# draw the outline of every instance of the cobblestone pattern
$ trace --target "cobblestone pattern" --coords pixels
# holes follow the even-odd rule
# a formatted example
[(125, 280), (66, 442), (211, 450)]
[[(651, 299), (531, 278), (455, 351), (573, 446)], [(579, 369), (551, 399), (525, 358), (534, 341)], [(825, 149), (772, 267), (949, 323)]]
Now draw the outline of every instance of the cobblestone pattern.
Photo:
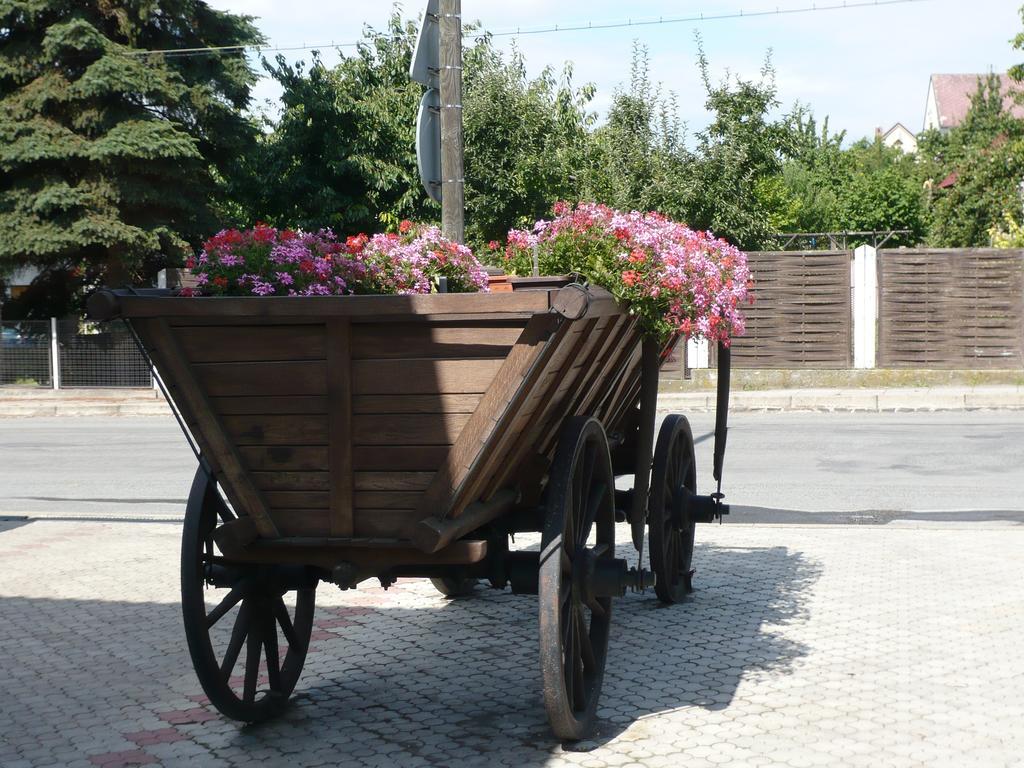
[(375, 587), (345, 593), (321, 586), (313, 645), (292, 707), (277, 722), (246, 728), (220, 717), (207, 705), (190, 666), (178, 609), (178, 525), (39, 521), (30, 524), (0, 523), (0, 654), (4, 694), (0, 698), (0, 766), (24, 766), (234, 765), (307, 766), (687, 766), (1024, 766), (1024, 528), (1005, 526), (702, 526), (696, 559), (698, 592), (684, 605), (664, 608), (650, 595), (629, 595), (617, 603), (597, 738), (565, 747), (550, 738), (540, 697), (535, 599), (481, 589), (471, 599), (446, 601), (425, 581), (403, 581), (386, 593)]

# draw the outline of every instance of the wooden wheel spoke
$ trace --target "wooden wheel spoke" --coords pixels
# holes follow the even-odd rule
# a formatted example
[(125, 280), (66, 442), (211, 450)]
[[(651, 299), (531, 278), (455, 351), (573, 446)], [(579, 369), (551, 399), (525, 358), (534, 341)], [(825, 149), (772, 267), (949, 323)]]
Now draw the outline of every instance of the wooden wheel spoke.
[(593, 494), (592, 493), (588, 503), (583, 522), (577, 535), (577, 547), (581, 547), (585, 546), (590, 532), (602, 503), (606, 501), (607, 486), (602, 482)]
[(585, 541), (589, 528), (586, 518), (593, 494), (593, 476), (597, 462), (597, 444), (593, 442), (588, 442), (585, 447), (582, 459), (582, 465), (578, 471), (581, 493), (575, 500), (573, 510), (577, 523), (576, 540), (580, 546)]
[(259, 627), (259, 622), (253, 620), (247, 643), (243, 700), (250, 703), (254, 701), (258, 683), (261, 652), (263, 644)]
[(207, 628), (213, 627), (228, 611), (242, 599), (242, 590), (237, 587), (231, 589), (229, 593), (222, 600), (207, 616)]
[[(566, 577), (571, 578), (573, 569), (572, 560), (572, 556), (564, 545), (560, 550), (560, 569), (563, 576)], [(575, 554), (574, 549), (572, 554)]]
[(572, 668), (571, 676), (572, 680), (573, 696), (573, 708), (578, 711), (586, 709), (586, 695), (584, 684), (584, 666), (581, 645), (582, 639), (578, 626), (573, 633), (573, 650), (571, 658)]
[[(577, 613), (578, 632), (580, 637), (581, 656), (585, 672), (593, 673), (597, 666), (596, 658), (584, 618), (580, 609)], [(599, 606), (602, 616), (605, 611)]]
[(238, 658), (240, 651), (248, 633), (249, 615), (249, 606), (243, 603), (235, 619), (229, 643), (220, 667), (221, 676), (225, 681), (230, 677)]
[(266, 632), (263, 643), (266, 659), (268, 680), (271, 691), (275, 692), (281, 690), (280, 663), (278, 649), (278, 639), (275, 624), (275, 619), (272, 614), (268, 612), (266, 622)]
[(275, 618), (277, 623), (280, 627), (288, 643), (290, 648), (300, 649), (300, 644), (297, 637), (289, 614), (282, 598), (279, 596), (275, 599), (273, 609)]
[(564, 580), (560, 587), (559, 602), (560, 606), (564, 606), (570, 599), (572, 595), (572, 585), (570, 580)]
[(599, 619), (603, 619), (606, 615), (606, 611), (597, 598), (591, 598), (587, 603), (588, 608), (590, 609), (593, 616)]
[(570, 709), (575, 709), (575, 690), (573, 678), (575, 647), (575, 624), (573, 619), (574, 609), (570, 603), (567, 611), (563, 612), (562, 617), (563, 621), (562, 634), (563, 666), (563, 675)]

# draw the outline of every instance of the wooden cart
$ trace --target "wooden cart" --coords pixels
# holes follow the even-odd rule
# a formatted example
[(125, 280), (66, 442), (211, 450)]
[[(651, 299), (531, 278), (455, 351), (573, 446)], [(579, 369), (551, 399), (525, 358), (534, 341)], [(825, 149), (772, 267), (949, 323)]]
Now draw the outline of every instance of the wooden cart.
[[(255, 722), (280, 712), (297, 682), (309, 644), (317, 583), (328, 580), (347, 590), (372, 577), (387, 586), (400, 577), (429, 577), (446, 596), (465, 594), (483, 579), (493, 587), (538, 595), (543, 696), (552, 727), (558, 738), (580, 739), (593, 725), (605, 665), (612, 597), (653, 586), (660, 600), (677, 603), (689, 590), (695, 524), (727, 512), (720, 495), (696, 496), (693, 438), (685, 417), (665, 418), (654, 447), (658, 367), (668, 351), (643, 338), (636, 319), (602, 289), (526, 278), (504, 293), (296, 298), (183, 298), (166, 291), (100, 290), (89, 301), (92, 318), (127, 320), (159, 374), (200, 462), (188, 501), (182, 549), (182, 599), (186, 635), (197, 675), (212, 704), (228, 717)], [(615, 556), (615, 521), (630, 521), (634, 546), (641, 552), (647, 525), (652, 574)], [(540, 551), (509, 551), (510, 533), (542, 532)], [(632, 490), (615, 490), (618, 475), (634, 475)]]

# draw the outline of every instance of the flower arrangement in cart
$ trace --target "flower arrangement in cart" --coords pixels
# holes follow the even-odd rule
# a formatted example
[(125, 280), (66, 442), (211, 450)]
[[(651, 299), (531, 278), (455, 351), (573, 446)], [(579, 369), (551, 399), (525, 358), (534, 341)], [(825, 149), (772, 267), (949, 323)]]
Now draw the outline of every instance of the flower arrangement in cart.
[(397, 233), (377, 234), (371, 237), (361, 234), (340, 239), (329, 230), (307, 233), (258, 224), (250, 231), (224, 230), (207, 240), (200, 255), (187, 261), (186, 265), (196, 277), (197, 288), (183, 290), (187, 295), (322, 296), (360, 294), (424, 294), (438, 291), (442, 277), (447, 278), (448, 292), (473, 292), (487, 289), (487, 273), (469, 248), (446, 239), (435, 226), (418, 226), (403, 220)]
[[(572, 275), (609, 291), (638, 315), (647, 332), (663, 341), (679, 335), (727, 343), (744, 332), (743, 304), (753, 302), (751, 277), (745, 256), (738, 248), (708, 232), (696, 231), (655, 212), (621, 212), (597, 203), (556, 203), (551, 220), (540, 220), (530, 229), (511, 229), (504, 244), (494, 241), (487, 246), (488, 260), (511, 275), (533, 275), (535, 262), (540, 275)], [(487, 271), (469, 248), (444, 238), (437, 227), (402, 221), (398, 233), (336, 237), (329, 229), (309, 234), (259, 225), (248, 231), (224, 230), (207, 241), (201, 254), (186, 264), (197, 277), (197, 288), (182, 290), (185, 295), (317, 296), (363, 294), (425, 294), (439, 291), (444, 276), (449, 292), (488, 291)]]

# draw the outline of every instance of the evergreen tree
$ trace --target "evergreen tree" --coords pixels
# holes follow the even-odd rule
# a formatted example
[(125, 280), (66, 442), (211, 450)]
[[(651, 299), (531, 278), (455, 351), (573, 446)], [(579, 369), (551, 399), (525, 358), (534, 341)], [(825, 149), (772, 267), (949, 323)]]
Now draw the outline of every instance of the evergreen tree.
[(146, 281), (165, 263), (176, 261), (215, 226), (214, 202), (217, 187), (233, 174), (233, 162), (255, 130), (239, 112), (247, 105), (254, 76), (240, 50), (194, 55), (146, 54), (139, 51), (253, 44), (263, 41), (249, 18), (216, 11), (200, 0), (0, 0), (0, 270), (34, 264), (44, 272), (27, 296), (32, 314), (69, 312), (84, 289), (96, 284)]

